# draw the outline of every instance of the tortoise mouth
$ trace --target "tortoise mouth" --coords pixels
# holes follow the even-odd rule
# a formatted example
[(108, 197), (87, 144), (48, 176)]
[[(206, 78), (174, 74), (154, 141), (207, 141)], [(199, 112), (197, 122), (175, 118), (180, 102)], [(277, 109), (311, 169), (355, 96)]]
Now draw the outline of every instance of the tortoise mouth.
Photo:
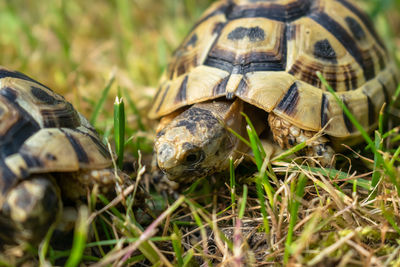
[(188, 167), (184, 169), (180, 168), (178, 168), (182, 166), (177, 166), (177, 168), (172, 169), (168, 169), (168, 170), (160, 168), (167, 176), (169, 180), (177, 182), (191, 182), (196, 179), (206, 177), (216, 172), (216, 169), (214, 168), (192, 167)]

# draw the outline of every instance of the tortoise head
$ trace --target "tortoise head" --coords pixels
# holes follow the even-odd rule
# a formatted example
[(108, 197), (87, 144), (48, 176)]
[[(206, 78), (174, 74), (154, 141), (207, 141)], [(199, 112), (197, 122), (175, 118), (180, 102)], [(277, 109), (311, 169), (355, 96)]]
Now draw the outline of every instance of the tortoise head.
[(234, 154), (235, 149), (240, 141), (225, 128), (229, 125), (222, 114), (231, 107), (231, 103), (220, 103), (198, 104), (186, 110), (176, 117), (163, 129), (157, 135), (155, 146), (155, 150), (159, 168), (166, 173), (171, 180), (190, 180), (197, 177), (199, 178), (227, 168), (229, 161), (229, 157)]

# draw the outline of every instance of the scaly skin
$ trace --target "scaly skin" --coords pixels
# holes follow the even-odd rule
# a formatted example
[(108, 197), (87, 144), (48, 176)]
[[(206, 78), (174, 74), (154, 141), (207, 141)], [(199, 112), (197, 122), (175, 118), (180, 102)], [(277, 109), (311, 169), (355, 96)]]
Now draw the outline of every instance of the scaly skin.
[[(297, 127), (283, 119), (277, 116), (272, 113), (269, 113), (268, 120), (272, 134), (275, 141), (283, 148), (290, 148), (296, 145), (309, 140), (315, 136), (316, 132), (304, 130)], [(311, 157), (316, 158), (319, 163), (323, 166), (329, 166), (334, 165), (334, 151), (327, 143), (330, 141), (325, 137), (321, 136), (316, 138), (313, 141), (309, 142), (305, 150), (305, 155)]]
[(226, 129), (229, 127), (240, 133), (243, 126), (243, 119), (240, 114), (244, 104), (239, 100), (233, 103), (224, 101), (209, 103), (200, 103), (195, 105), (183, 112), (172, 120), (157, 134), (157, 138), (155, 144), (155, 149), (158, 165), (168, 176), (172, 180), (188, 180), (197, 177), (202, 177), (228, 168), (229, 158), (236, 159), (238, 156), (236, 152), (240, 143), (238, 139)]

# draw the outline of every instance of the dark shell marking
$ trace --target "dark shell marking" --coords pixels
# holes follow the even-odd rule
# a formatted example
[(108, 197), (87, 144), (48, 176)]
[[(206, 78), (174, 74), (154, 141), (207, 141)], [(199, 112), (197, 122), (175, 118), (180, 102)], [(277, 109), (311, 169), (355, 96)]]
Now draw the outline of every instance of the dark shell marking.
[(18, 118), (15, 124), (10, 127), (7, 131), (7, 135), (0, 136), (0, 155), (1, 159), (18, 152), (20, 148), (26, 140), (40, 129), (39, 123), (24, 109), (16, 102), (17, 97), (17, 93), (14, 89), (9, 87), (5, 87), (0, 90), (0, 94), (7, 100), (10, 105), (18, 111)]
[(9, 168), (2, 159), (1, 161), (0, 159), (0, 196), (3, 195), (4, 195), (8, 192), (9, 188), (15, 184), (16, 184), (17, 177)]
[(245, 38), (246, 37), (248, 37), (251, 42), (262, 41), (265, 39), (265, 31), (258, 27), (244, 28), (246, 27), (239, 27), (229, 33), (228, 35), (228, 39), (233, 40), (241, 40)]
[(299, 97), (298, 88), (296, 83), (294, 83), (289, 89), (282, 100), (280, 102), (277, 107), (278, 110), (280, 110), (289, 115), (293, 113), (297, 106), (299, 101)]
[(85, 163), (89, 163), (89, 159), (87, 154), (85, 150), (81, 144), (80, 143), (78, 139), (77, 139), (72, 135), (61, 129), (61, 130), (65, 135), (68, 139), (74, 150), (77, 156), (79, 161)]
[(45, 104), (50, 105), (55, 105), (63, 101), (57, 99), (46, 92), (42, 89), (38, 87), (34, 86), (31, 86), (31, 91), (32, 95), (36, 97), (37, 99)]
[(197, 34), (193, 34), (190, 40), (186, 43), (186, 47), (193, 46), (193, 47), (195, 46), (198, 39)]
[[(250, 5), (248, 6), (234, 6), (227, 10), (231, 12), (226, 12), (227, 18), (230, 20), (245, 18), (261, 17), (269, 19), (288, 23), (298, 19), (306, 15), (310, 12), (313, 0), (297, 0), (287, 5), (275, 4), (280, 1), (262, 1), (265, 2), (269, 2), (270, 4), (264, 7), (262, 5), (254, 7)], [(255, 3), (255, 1), (250, 1)]]
[(186, 94), (187, 86), (188, 76), (186, 76), (183, 81), (179, 90), (179, 94), (176, 97), (175, 102), (181, 102), (186, 100)]
[(320, 114), (321, 120), (321, 128), (325, 127), (328, 122), (328, 116), (327, 112), (329, 108), (329, 102), (327, 97), (325, 93), (322, 94), (321, 109), (321, 116)]
[(203, 109), (199, 108), (191, 108), (183, 113), (182, 116), (183, 119), (178, 122), (175, 126), (176, 127), (184, 127), (193, 135), (195, 135), (199, 123), (204, 124), (204, 126), (208, 128), (208, 129), (212, 129), (216, 126), (215, 125), (219, 123), (218, 119), (208, 110)]
[(360, 41), (366, 38), (366, 34), (359, 23), (353, 18), (351, 17), (346, 17), (345, 20), (348, 26), (356, 39)]
[(332, 62), (335, 63), (337, 62), (336, 53), (334, 49), (329, 42), (329, 40), (325, 39), (326, 40), (322, 40), (315, 43), (314, 48), (314, 55), (315, 57), (324, 59)]
[[(342, 115), (347, 129), (349, 133), (353, 133), (355, 129), (354, 130), (354, 126), (353, 124), (349, 118), (344, 111), (344, 109)], [(342, 101), (343, 103), (347, 108), (348, 110), (349, 108), (346, 98), (343, 95), (342, 97)]]

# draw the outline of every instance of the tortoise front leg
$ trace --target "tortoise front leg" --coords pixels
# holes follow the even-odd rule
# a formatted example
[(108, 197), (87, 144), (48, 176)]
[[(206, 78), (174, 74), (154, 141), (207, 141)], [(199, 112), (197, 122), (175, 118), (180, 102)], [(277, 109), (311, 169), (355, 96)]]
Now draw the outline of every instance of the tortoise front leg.
[[(298, 144), (309, 140), (315, 136), (316, 132), (304, 130), (279, 117), (272, 113), (270, 113), (268, 117), (269, 125), (273, 135), (274, 140), (283, 148), (290, 148)], [(328, 144), (329, 141), (326, 137), (320, 136), (308, 143), (305, 149), (305, 153), (307, 156), (317, 158), (322, 166), (329, 166), (334, 165), (334, 151)]]

